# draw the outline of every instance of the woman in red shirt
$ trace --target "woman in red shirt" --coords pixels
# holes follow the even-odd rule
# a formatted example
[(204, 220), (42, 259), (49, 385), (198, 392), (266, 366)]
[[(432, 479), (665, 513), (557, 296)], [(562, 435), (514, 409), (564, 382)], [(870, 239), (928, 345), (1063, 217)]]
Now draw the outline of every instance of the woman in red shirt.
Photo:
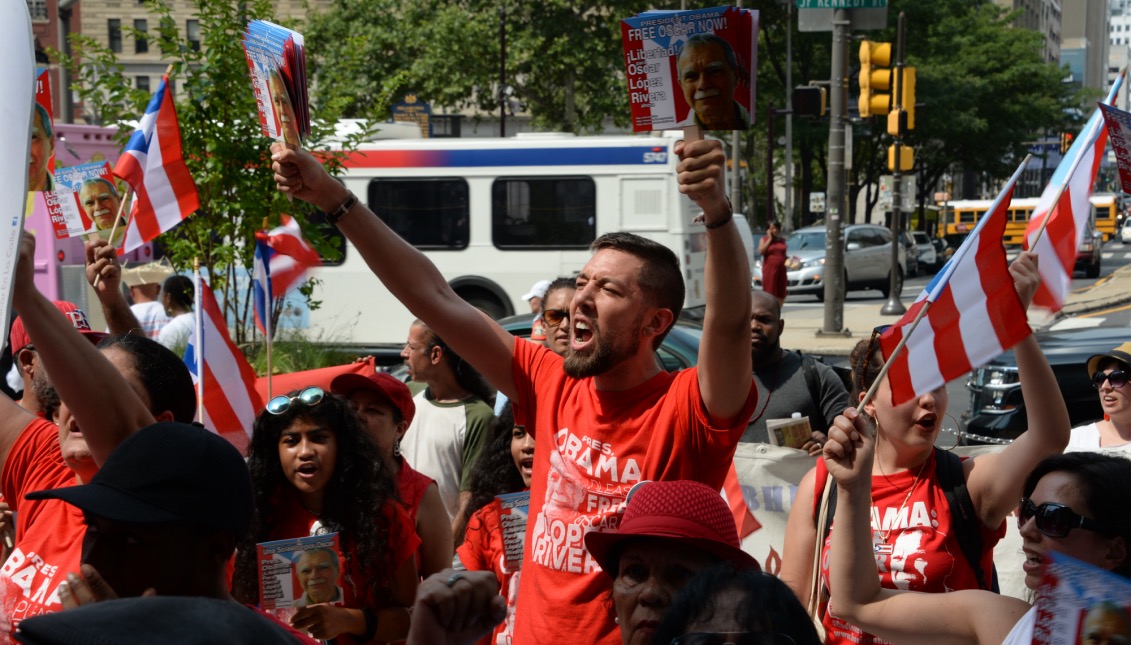
[(469, 570), (487, 570), (496, 573), (502, 595), (507, 599), (507, 618), (499, 624), (491, 635), (480, 640), (480, 645), (509, 645), (513, 631), (514, 608), (520, 576), (517, 565), (508, 562), (502, 525), (502, 503), (497, 499), (498, 495), (528, 491), (531, 482), (534, 451), (534, 438), (520, 425), (515, 425), (512, 408), (509, 402), (492, 424), (491, 435), (476, 464), (470, 480), (471, 496), (465, 515), (461, 519), (464, 530), (464, 540), (457, 550), (458, 563)]
[(256, 515), (248, 536), (239, 546), (232, 592), (241, 602), (259, 604), (256, 543), (337, 532), (343, 557), (344, 582), (342, 604), (320, 603), (302, 608), (291, 619), (292, 624), (320, 640), (336, 639), (340, 643), (402, 640), (408, 633), (410, 607), (418, 584), (414, 554), (421, 543), (406, 512), (396, 500), (393, 476), (347, 400), (313, 386), (272, 399), (256, 420), (249, 450), (248, 465), (255, 489)]

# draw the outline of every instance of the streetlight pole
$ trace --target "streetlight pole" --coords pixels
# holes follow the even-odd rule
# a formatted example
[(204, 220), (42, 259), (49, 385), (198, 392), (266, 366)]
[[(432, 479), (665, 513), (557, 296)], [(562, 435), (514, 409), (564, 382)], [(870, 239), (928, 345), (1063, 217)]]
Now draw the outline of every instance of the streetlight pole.
[(895, 82), (892, 92), (893, 110), (899, 123), (894, 142), (894, 164), (892, 170), (892, 219), (891, 223), (892, 241), (888, 300), (881, 309), (881, 315), (903, 315), (907, 311), (900, 298), (902, 289), (901, 268), (899, 262), (899, 250), (902, 244), (902, 138), (904, 134), (903, 115), (899, 113), (902, 106), (902, 98), (904, 78), (904, 53), (905, 14), (901, 12), (898, 19), (897, 40), (897, 50), (895, 68)]
[(850, 10), (836, 8), (833, 19), (830, 95), (830, 130), (828, 151), (826, 243), (824, 327), (817, 334), (842, 334), (843, 324), (844, 290), (842, 215), (845, 211), (845, 131), (847, 87), (847, 54), (850, 35)]
[(785, 152), (786, 162), (784, 172), (785, 191), (784, 204), (783, 233), (788, 234), (793, 231), (793, 155), (792, 122), (792, 93), (793, 89), (792, 76), (792, 9), (794, 0), (786, 0), (787, 16), (786, 47), (787, 61), (785, 75), (786, 101), (785, 130)]

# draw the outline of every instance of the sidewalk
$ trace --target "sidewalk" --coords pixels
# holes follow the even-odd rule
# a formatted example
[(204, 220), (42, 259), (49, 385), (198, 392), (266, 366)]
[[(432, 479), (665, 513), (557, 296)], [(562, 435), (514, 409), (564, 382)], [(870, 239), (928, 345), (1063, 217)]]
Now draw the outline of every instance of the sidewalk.
[[(818, 331), (824, 328), (824, 307), (816, 307), (784, 313), (785, 327), (781, 339), (782, 348), (802, 350), (808, 353), (830, 356), (847, 356), (858, 341), (869, 338), (875, 326), (895, 323), (900, 317), (880, 315), (884, 302), (878, 300), (867, 303), (844, 305), (843, 328), (851, 335), (818, 335)], [(1070, 293), (1064, 309), (1054, 317), (1038, 319), (1033, 316), (1029, 321), (1034, 330), (1045, 328), (1062, 318), (1098, 311), (1131, 303), (1131, 265), (1118, 268), (1109, 276), (1084, 289)], [(910, 306), (919, 293), (903, 293), (902, 301), (905, 306)]]

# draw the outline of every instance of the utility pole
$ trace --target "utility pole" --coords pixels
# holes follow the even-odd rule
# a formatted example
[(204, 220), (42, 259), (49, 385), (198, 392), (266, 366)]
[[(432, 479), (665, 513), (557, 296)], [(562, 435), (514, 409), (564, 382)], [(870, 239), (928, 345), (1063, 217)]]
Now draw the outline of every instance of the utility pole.
[(500, 113), (500, 137), (506, 138), (506, 108), (507, 104), (506, 85), (506, 24), (505, 7), (498, 8), (499, 22), (500, 60), (500, 71), (498, 94), (498, 98)]
[(901, 235), (902, 229), (902, 139), (906, 132), (906, 120), (901, 113), (904, 76), (905, 13), (901, 12), (898, 19), (895, 72), (895, 85), (891, 94), (894, 114), (898, 122), (894, 144), (894, 165), (892, 171), (892, 218), (891, 222), (892, 242), (888, 300), (881, 309), (881, 315), (903, 315), (907, 311), (901, 300), (902, 279), (899, 261), (899, 250), (902, 245)]
[(850, 37), (851, 13), (846, 9), (835, 9), (833, 20), (830, 95), (830, 126), (828, 164), (827, 199), (824, 327), (816, 333), (839, 335), (843, 333), (844, 282), (843, 262), (844, 245), (842, 239), (842, 216), (845, 211), (845, 123), (847, 111), (847, 54)]
[(793, 85), (792, 80), (792, 9), (795, 0), (787, 0), (786, 4), (787, 10), (786, 53), (787, 61), (785, 75), (786, 98), (785, 147), (786, 161), (784, 179), (785, 183), (784, 216), (782, 220), (782, 228), (784, 235), (793, 232), (793, 176), (792, 104)]
[[(742, 154), (740, 131), (734, 130), (731, 139), (732, 168), (730, 196), (733, 212), (738, 213), (744, 212), (742, 208), (741, 199), (741, 173), (740, 169)], [(738, 0), (736, 4), (740, 10), (743, 5), (742, 0)]]

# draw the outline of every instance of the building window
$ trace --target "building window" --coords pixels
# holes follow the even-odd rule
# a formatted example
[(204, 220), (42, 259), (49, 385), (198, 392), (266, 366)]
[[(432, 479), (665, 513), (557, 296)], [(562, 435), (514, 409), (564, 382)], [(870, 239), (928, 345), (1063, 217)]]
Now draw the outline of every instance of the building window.
[(147, 92), (151, 92), (150, 79), (148, 76), (135, 76), (135, 87), (139, 90)]
[(33, 20), (40, 21), (45, 21), (49, 19), (46, 0), (27, 0), (30, 16)]
[(111, 50), (116, 53), (122, 53), (122, 42), (121, 21), (118, 19), (108, 19), (108, 43)]
[(465, 180), (458, 178), (423, 178), (409, 179), (372, 180), (368, 187), (368, 203), (371, 209), (400, 236), (415, 247), (438, 250), (458, 250), (466, 248), (469, 243), (470, 229), (469, 187)]
[(200, 35), (200, 28), (199, 21), (194, 19), (190, 19), (186, 21), (186, 36), (190, 46), (193, 51), (200, 51), (201, 44)]
[(148, 27), (146, 19), (134, 19), (135, 39), (135, 53), (139, 54), (148, 52)]

